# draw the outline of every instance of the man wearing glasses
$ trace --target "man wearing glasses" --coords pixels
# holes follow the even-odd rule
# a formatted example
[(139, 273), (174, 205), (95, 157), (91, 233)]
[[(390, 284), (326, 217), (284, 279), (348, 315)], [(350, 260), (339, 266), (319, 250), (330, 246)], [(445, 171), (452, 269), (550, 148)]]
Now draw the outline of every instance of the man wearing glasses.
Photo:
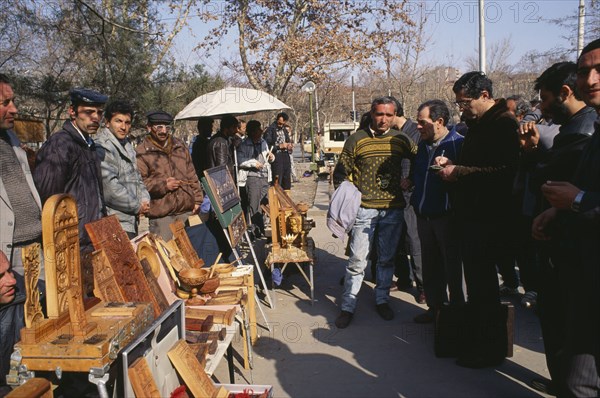
[(156, 234), (169, 241), (173, 236), (169, 225), (177, 220), (186, 221), (189, 216), (197, 213), (203, 200), (203, 196), (191, 157), (188, 149), (182, 141), (171, 135), (173, 118), (169, 113), (162, 111), (155, 111), (147, 113), (147, 130), (149, 134), (136, 149), (137, 166), (151, 198), (150, 205), (147, 215), (149, 219), (149, 231)]
[(456, 165), (444, 156), (436, 157), (436, 163), (444, 167), (438, 173), (443, 180), (454, 184), (455, 194), (454, 207), (459, 229), (459, 234), (470, 313), (468, 330), (472, 333), (457, 362), (461, 366), (477, 368), (498, 365), (506, 355), (506, 339), (502, 337), (506, 332), (506, 323), (502, 324), (496, 261), (506, 248), (506, 242), (513, 232), (510, 220), (515, 217), (511, 203), (512, 189), (519, 158), (518, 122), (509, 111), (504, 99), (494, 100), (491, 80), (484, 73), (475, 71), (467, 73), (460, 77), (453, 86), (457, 104), (462, 111), (469, 129)]

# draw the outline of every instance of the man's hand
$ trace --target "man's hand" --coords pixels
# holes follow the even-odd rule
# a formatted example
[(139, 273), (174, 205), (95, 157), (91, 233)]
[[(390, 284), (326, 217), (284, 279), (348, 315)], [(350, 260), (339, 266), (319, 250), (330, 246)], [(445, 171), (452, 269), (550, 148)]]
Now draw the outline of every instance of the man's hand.
[(142, 200), (141, 205), (139, 212), (140, 215), (144, 215), (148, 213), (150, 208), (150, 203), (147, 201), (143, 201)]
[(558, 209), (570, 209), (572, 204), (580, 190), (580, 189), (570, 183), (562, 181), (558, 182), (548, 181), (542, 185), (541, 190), (545, 197), (552, 206)]
[(552, 221), (557, 217), (558, 211), (556, 208), (549, 208), (543, 212), (535, 218), (532, 224), (532, 235), (534, 239), (542, 241), (552, 239), (548, 232), (548, 228)]
[(413, 186), (412, 181), (407, 178), (402, 178), (400, 184), (401, 187), (403, 191), (407, 191), (408, 190)]
[(195, 205), (192, 211), (192, 214), (198, 214), (199, 210), (200, 212), (201, 205), (199, 204), (195, 204)]
[(434, 159), (434, 163), (437, 165), (444, 167), (451, 165), (453, 165), (452, 161), (448, 158), (443, 156), (438, 156)]
[(531, 151), (537, 148), (540, 138), (540, 134), (535, 122), (530, 121), (520, 125), (519, 130), (519, 140), (521, 148), (527, 151)]
[(269, 162), (273, 162), (275, 159), (275, 155), (271, 152), (269, 152), (267, 156), (268, 163)]
[(264, 164), (259, 161), (258, 160), (255, 167), (259, 170), (261, 170), (264, 166)]
[(173, 191), (177, 190), (180, 186), (180, 181), (172, 177), (168, 177), (166, 180), (166, 184), (168, 192), (169, 191)]
[(451, 164), (450, 165), (446, 165), (443, 169), (439, 170), (437, 173), (444, 181), (453, 182), (457, 180), (458, 179), (456, 175), (455, 170), (456, 166)]

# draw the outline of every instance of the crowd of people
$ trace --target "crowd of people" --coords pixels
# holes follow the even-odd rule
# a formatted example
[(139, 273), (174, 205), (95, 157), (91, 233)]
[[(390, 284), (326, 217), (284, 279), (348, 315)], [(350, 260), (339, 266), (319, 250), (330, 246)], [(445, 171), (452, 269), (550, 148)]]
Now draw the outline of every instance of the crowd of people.
[[(348, 257), (339, 312), (335, 325), (346, 329), (354, 319), (356, 300), (370, 259), (374, 273), (376, 312), (386, 321), (395, 317), (388, 300), (396, 267), (408, 268), (401, 260), (407, 253), (416, 258), (412, 265), (415, 282), (429, 309), (413, 319), (420, 324), (434, 322), (440, 311), (450, 308), (460, 309), (468, 326), (456, 364), (475, 369), (501, 364), (506, 354), (507, 312), (502, 309), (501, 296), (519, 294), (519, 284), (523, 284), (522, 306), (538, 309), (550, 379), (532, 380), (533, 388), (559, 396), (597, 396), (600, 391), (600, 296), (600, 119), (600, 39), (585, 46), (577, 62), (562, 62), (552, 65), (537, 78), (534, 88), (540, 92), (540, 103), (530, 103), (518, 95), (496, 99), (493, 95), (493, 83), (484, 72), (475, 71), (464, 74), (454, 84), (453, 89), (463, 122), (450, 126), (450, 111), (446, 102), (433, 99), (420, 104), (415, 122), (404, 118), (402, 107), (392, 96), (375, 99), (357, 131), (346, 142), (333, 174), (337, 197), (346, 198), (349, 180), (361, 196), (360, 204), (343, 206), (332, 201), (329, 223), (334, 234), (349, 232)], [(407, 250), (401, 240), (402, 230), (416, 230), (418, 244)], [(416, 123), (417, 138), (405, 130)], [(406, 284), (396, 270), (398, 288)]]
[[(599, 317), (600, 259), (600, 39), (585, 46), (577, 62), (561, 62), (550, 67), (535, 80), (541, 102), (533, 105), (519, 96), (494, 99), (492, 80), (484, 73), (476, 71), (463, 74), (452, 87), (464, 122), (450, 126), (450, 110), (444, 100), (428, 100), (419, 106), (415, 121), (405, 117), (401, 104), (391, 96), (375, 99), (356, 132), (348, 138), (332, 176), (336, 187), (348, 181), (360, 196), (349, 226), (348, 262), (336, 327), (347, 328), (353, 320), (357, 299), (369, 260), (372, 266), (377, 314), (387, 321), (395, 318), (389, 300), (394, 274), (398, 289), (411, 288), (410, 272), (418, 288), (417, 301), (428, 305), (428, 310), (414, 318), (416, 323), (431, 323), (444, 306), (469, 307), (471, 337), (457, 360), (458, 365), (475, 368), (497, 365), (505, 358), (491, 341), (498, 337), (490, 325), (498, 325), (502, 295), (518, 294), (520, 283), (524, 287), (523, 306), (538, 307), (551, 380), (537, 380), (537, 387), (564, 396), (597, 396), (600, 389), (599, 367), (600, 339)], [(131, 239), (138, 234), (141, 215), (149, 219), (149, 231), (170, 240), (170, 224), (198, 213), (208, 214), (208, 222), (217, 223), (199, 183), (206, 169), (225, 166), (238, 186), (254, 238), (266, 233), (261, 206), (265, 202), (269, 185), (276, 182), (288, 192), (294, 178), (292, 137), (287, 114), (281, 112), (265, 130), (257, 120), (244, 121), (230, 115), (222, 116), (218, 132), (213, 134), (214, 119), (205, 117), (198, 119), (198, 133), (191, 150), (172, 134), (173, 116), (161, 110), (146, 113), (146, 138), (134, 148), (128, 138), (135, 114), (131, 104), (85, 88), (70, 90), (69, 120), (43, 144), (31, 166), (24, 148), (13, 131), (17, 110), (9, 77), (0, 73), (0, 385), (4, 384), (12, 349), (23, 326), (24, 283), (20, 249), (42, 239), (41, 210), (45, 201), (54, 194), (71, 194), (77, 201), (81, 254), (94, 250), (83, 225), (114, 213)], [(230, 249), (221, 227), (212, 228), (222, 253)], [(39, 286), (44, 293), (43, 271)]]

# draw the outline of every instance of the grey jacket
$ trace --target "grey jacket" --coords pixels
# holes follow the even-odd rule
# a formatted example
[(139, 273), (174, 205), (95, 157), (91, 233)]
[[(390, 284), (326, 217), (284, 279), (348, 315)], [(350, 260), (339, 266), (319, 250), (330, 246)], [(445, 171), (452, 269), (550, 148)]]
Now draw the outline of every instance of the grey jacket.
[(123, 228), (127, 232), (137, 233), (138, 215), (142, 201), (150, 201), (150, 196), (144, 184), (137, 167), (135, 150), (129, 142), (124, 147), (109, 130), (105, 128), (100, 131), (96, 137), (97, 152), (101, 162), (101, 170), (105, 203), (109, 215), (116, 214)]
[[(15, 222), (14, 217), (14, 213), (7, 194), (2, 178), (0, 176), (0, 248), (12, 263), (11, 255), (12, 251), (13, 235)], [(11, 144), (23, 171), (28, 185), (36, 202), (41, 210), (41, 201), (33, 181), (32, 174), (29, 167), (25, 151), (20, 147), (20, 143), (14, 132), (9, 130), (8, 134)]]
[(327, 217), (327, 226), (334, 236), (344, 241), (345, 237), (351, 230), (355, 222), (361, 203), (361, 193), (352, 182), (345, 180), (339, 186), (332, 195)]

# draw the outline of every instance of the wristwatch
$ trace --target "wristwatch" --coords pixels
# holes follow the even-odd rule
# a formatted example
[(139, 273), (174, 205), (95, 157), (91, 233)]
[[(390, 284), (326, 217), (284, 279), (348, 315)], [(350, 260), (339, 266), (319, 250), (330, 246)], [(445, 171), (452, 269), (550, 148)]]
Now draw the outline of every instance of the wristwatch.
[(585, 191), (581, 190), (580, 190), (573, 201), (571, 205), (571, 210), (575, 212), (579, 212), (580, 211), (580, 207)]

